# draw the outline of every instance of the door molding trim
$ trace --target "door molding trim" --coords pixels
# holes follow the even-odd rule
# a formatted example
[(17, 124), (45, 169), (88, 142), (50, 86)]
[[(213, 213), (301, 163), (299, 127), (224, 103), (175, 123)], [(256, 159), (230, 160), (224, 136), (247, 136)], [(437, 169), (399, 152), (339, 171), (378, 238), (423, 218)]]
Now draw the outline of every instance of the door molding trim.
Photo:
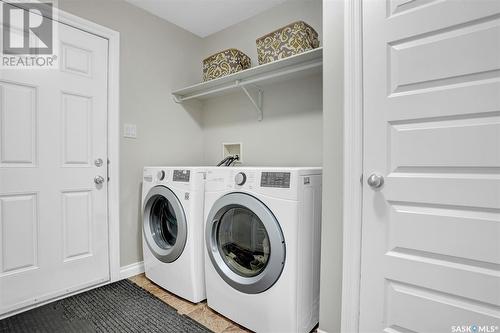
[(119, 92), (120, 46), (120, 36), (119, 32), (113, 30), (59, 9), (54, 7), (55, 18), (59, 22), (98, 36), (108, 40), (108, 151), (108, 158), (109, 162), (108, 175), (109, 179), (108, 188), (108, 218), (109, 256), (110, 282), (114, 282), (120, 280), (120, 232), (119, 228), (120, 214), (119, 204), (120, 184), (120, 169), (119, 171), (120, 161), (119, 151), (120, 137)]
[(362, 0), (344, 0), (344, 108), (344, 141), (343, 148), (344, 152), (343, 189), (343, 255), (341, 332), (359, 332), (359, 326), (361, 259), (362, 203), (363, 176), (363, 86), (362, 67), (363, 63), (362, 54)]

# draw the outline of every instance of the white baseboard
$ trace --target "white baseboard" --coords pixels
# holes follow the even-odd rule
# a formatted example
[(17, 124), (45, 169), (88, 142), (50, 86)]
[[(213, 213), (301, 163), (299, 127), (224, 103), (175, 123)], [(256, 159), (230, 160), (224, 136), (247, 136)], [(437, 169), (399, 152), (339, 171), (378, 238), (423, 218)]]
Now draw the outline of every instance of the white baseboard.
[(317, 333), (327, 333), (327, 332), (322, 330), (318, 328), (317, 331)]
[(134, 263), (120, 268), (120, 279), (126, 279), (139, 274), (144, 273), (144, 264), (141, 260), (141, 262)]

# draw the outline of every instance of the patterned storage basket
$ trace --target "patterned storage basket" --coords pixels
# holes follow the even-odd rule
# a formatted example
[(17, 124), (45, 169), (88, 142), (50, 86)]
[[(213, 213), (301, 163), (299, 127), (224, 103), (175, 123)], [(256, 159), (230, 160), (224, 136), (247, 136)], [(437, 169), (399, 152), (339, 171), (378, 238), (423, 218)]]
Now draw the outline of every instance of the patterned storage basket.
[(258, 57), (259, 64), (264, 64), (310, 50), (319, 47), (318, 33), (313, 28), (303, 21), (297, 21), (259, 38), (256, 40)]
[(240, 51), (236, 49), (229, 49), (217, 53), (203, 60), (203, 80), (206, 81), (218, 78), (237, 72), (247, 69), (251, 67), (251, 59), (247, 55)]

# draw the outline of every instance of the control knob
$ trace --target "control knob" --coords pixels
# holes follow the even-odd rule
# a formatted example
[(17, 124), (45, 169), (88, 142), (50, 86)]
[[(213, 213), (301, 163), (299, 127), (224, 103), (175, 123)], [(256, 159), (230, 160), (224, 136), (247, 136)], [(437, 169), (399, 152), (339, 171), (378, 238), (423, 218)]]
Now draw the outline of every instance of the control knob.
[(240, 185), (238, 186), (244, 185), (247, 179), (246, 174), (242, 172), (240, 172), (235, 175), (235, 181), (236, 185)]

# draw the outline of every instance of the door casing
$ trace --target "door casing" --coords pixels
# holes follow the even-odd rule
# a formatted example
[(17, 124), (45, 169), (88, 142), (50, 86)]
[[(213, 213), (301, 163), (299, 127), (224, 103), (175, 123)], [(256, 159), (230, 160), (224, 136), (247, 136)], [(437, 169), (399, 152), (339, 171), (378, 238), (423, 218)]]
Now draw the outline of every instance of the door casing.
[(120, 163), (119, 156), (120, 125), (119, 110), (119, 91), (120, 35), (118, 32), (72, 14), (66, 12), (57, 8), (53, 8), (55, 21), (98, 36), (108, 40), (108, 99), (107, 108), (108, 126), (107, 130), (108, 136), (108, 175), (109, 179), (108, 188), (108, 208), (109, 262), (110, 280), (98, 285), (93, 285), (75, 292), (69, 293), (56, 298), (14, 311), (8, 313), (0, 318), (13, 315), (47, 303), (92, 289), (120, 280), (120, 260), (119, 219), (120, 215), (119, 206), (119, 198), (120, 188), (119, 181), (120, 177), (119, 168)]
[(363, 71), (362, 28), (362, 0), (344, 0), (344, 127), (343, 150), (344, 161), (343, 166), (343, 252), (341, 332), (359, 332), (360, 293), (361, 261), (362, 200), (363, 164), (363, 90), (362, 81)]

